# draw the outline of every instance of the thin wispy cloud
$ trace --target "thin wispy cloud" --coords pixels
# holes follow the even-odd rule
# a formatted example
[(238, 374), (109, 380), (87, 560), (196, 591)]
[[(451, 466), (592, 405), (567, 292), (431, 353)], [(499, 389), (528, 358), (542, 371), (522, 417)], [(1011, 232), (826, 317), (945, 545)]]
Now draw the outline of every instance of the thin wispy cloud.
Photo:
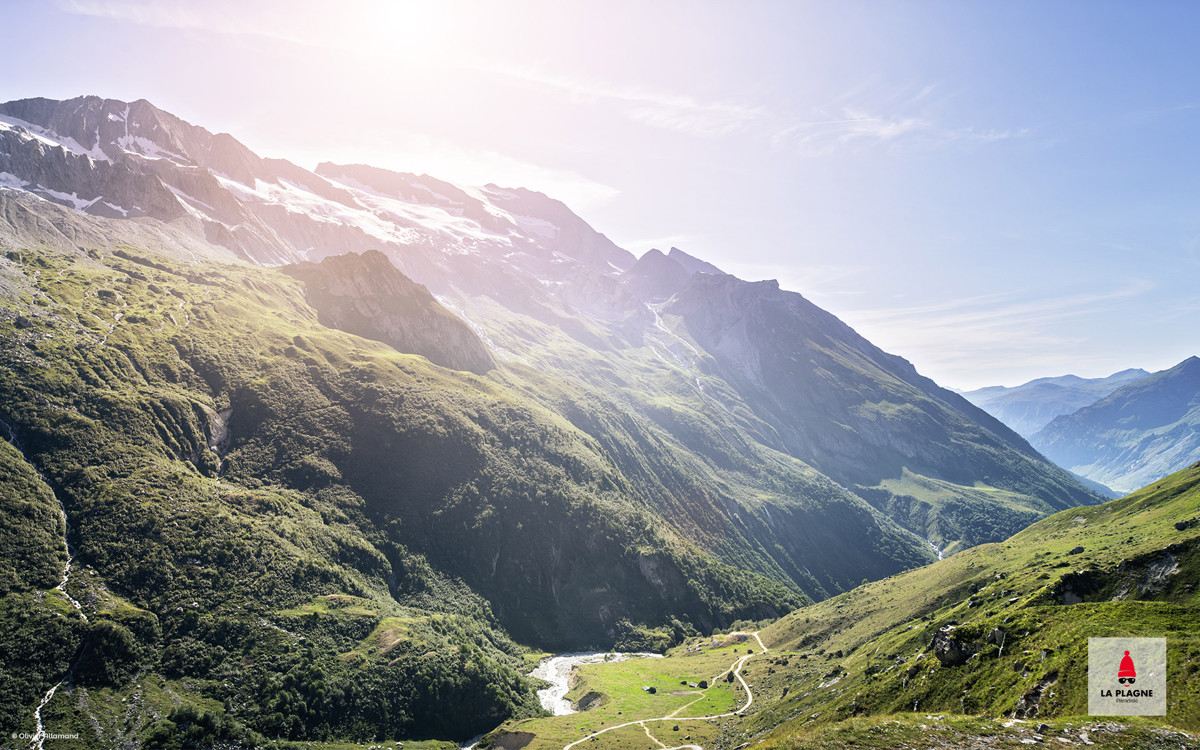
[(395, 59), (418, 59), (424, 66), (432, 63), (452, 67), (458, 63), (443, 56), (427, 54), (435, 47), (444, 47), (470, 24), (457, 6), (446, 0), (434, 3), (404, 3), (388, 0), (342, 0), (336, 6), (316, 0), (290, 0), (285, 4), (231, 0), (207, 0), (200, 2), (180, 0), (52, 0), (65, 13), (145, 26), (280, 41), (316, 50)]
[[(984, 144), (1028, 135), (1028, 130), (979, 129), (972, 127), (949, 128), (927, 115), (897, 113), (929, 101), (937, 88), (930, 84), (913, 91), (910, 86), (884, 98), (877, 110), (860, 104), (842, 104), (833, 116), (802, 118), (788, 116), (764, 105), (727, 101), (706, 101), (684, 94), (621, 86), (595, 78), (586, 79), (539, 69), (490, 64), (479, 66), (492, 73), (562, 94), (577, 102), (616, 104), (626, 118), (649, 126), (696, 136), (711, 137), (740, 133), (763, 138), (774, 147), (792, 149), (800, 156), (814, 156), (900, 144), (934, 148), (954, 143)], [(845, 94), (845, 99), (866, 99), (866, 87)]]
[(1124, 300), (1143, 295), (1156, 287), (1146, 279), (1135, 279), (1110, 291), (1029, 300), (1001, 293), (949, 300), (916, 306), (839, 311), (838, 316), (885, 350), (902, 353), (924, 372), (942, 381), (951, 372), (956, 386), (975, 387), (996, 383), (999, 377), (992, 372), (997, 362), (1026, 367), (1031, 371), (1064, 372), (1078, 370), (1087, 365), (1102, 367), (1108, 363), (1104, 357), (1089, 363), (1080, 359), (1086, 340), (1064, 333), (1063, 321), (1097, 314)]
[(1009, 294), (1000, 293), (903, 308), (857, 310), (847, 314), (866, 322), (902, 319), (906, 327), (919, 327), (927, 330), (938, 329), (968, 330), (979, 332), (1004, 327), (1042, 323), (1090, 313), (1117, 300), (1138, 296), (1154, 289), (1154, 283), (1144, 279), (1134, 279), (1123, 286), (1109, 292), (1061, 296), (1034, 300), (1020, 300)]
[(585, 79), (559, 73), (551, 73), (543, 70), (502, 65), (480, 65), (482, 69), (511, 79), (562, 93), (577, 101), (615, 103), (627, 118), (649, 126), (699, 136), (718, 136), (744, 129), (765, 116), (766, 108), (733, 102), (703, 101), (691, 96), (636, 87), (626, 87), (597, 79)]
[(57, 7), (66, 13), (159, 28), (170, 28), (264, 37), (311, 45), (312, 39), (286, 31), (281, 23), (277, 9), (242, 3), (219, 2), (191, 3), (180, 0), (166, 0), (150, 3), (127, 0), (54, 0)]
[(925, 116), (877, 113), (856, 107), (847, 107), (840, 110), (840, 117), (825, 119), (797, 120), (778, 130), (770, 137), (774, 147), (792, 149), (801, 156), (819, 156), (848, 151), (855, 152), (877, 147), (903, 145), (921, 148), (936, 148), (952, 144), (983, 144), (1027, 136), (1030, 130), (979, 130), (972, 127), (948, 128)]

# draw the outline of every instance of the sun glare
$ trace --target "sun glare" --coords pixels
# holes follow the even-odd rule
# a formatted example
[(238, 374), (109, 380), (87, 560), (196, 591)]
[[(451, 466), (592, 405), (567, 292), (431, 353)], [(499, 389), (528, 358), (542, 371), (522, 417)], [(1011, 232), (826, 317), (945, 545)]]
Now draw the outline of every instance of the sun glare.
[(461, 54), (467, 53), (466, 41), (471, 25), (462, 6), (453, 3), (374, 0), (355, 4), (352, 10), (340, 16), (338, 46), (348, 50), (414, 61), (453, 64)]

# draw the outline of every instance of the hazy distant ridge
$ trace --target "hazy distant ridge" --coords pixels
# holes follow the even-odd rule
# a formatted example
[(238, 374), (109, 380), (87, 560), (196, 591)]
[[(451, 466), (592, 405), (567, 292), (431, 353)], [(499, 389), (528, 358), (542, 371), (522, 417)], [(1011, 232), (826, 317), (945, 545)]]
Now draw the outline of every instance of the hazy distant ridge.
[(963, 392), (964, 397), (1000, 420), (1027, 439), (1059, 415), (1068, 414), (1099, 400), (1126, 384), (1148, 376), (1148, 372), (1141, 369), (1127, 369), (1104, 378), (1083, 378), (1073, 375), (1039, 378), (1014, 387), (994, 386)]
[(1129, 492), (1200, 460), (1200, 358), (1193, 356), (1173, 367), (1130, 383), (1104, 398), (1069, 415), (1057, 417), (1031, 438), (1031, 443), (1047, 457), (1074, 472), (1123, 492)]

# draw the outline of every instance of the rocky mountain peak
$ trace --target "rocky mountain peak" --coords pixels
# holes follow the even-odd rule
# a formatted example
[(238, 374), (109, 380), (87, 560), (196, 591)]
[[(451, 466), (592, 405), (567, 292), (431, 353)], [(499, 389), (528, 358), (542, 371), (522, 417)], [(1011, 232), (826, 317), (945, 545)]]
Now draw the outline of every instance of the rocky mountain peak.
[(622, 283), (637, 298), (645, 302), (661, 302), (667, 300), (684, 287), (695, 272), (690, 270), (678, 261), (679, 254), (672, 258), (657, 249), (650, 249), (622, 275)]
[(714, 265), (693, 256), (683, 251), (676, 247), (671, 247), (666, 257), (682, 266), (689, 274), (700, 273), (706, 273), (716, 275), (725, 275), (725, 272), (718, 268)]

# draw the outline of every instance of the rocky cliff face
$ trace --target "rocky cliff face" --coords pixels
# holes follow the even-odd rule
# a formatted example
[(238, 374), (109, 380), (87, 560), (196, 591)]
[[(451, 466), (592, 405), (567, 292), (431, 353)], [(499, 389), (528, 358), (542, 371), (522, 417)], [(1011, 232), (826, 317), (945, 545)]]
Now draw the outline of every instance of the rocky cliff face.
[(495, 362), (484, 344), (470, 328), (447, 310), (422, 286), (410, 280), (394, 267), (381, 252), (370, 251), (361, 255), (351, 254), (327, 258), (318, 264), (306, 263), (287, 266), (281, 270), (305, 283), (309, 301), (318, 311), (322, 324), (388, 344), (400, 352), (418, 354), (443, 367), (482, 374), (495, 367)]

